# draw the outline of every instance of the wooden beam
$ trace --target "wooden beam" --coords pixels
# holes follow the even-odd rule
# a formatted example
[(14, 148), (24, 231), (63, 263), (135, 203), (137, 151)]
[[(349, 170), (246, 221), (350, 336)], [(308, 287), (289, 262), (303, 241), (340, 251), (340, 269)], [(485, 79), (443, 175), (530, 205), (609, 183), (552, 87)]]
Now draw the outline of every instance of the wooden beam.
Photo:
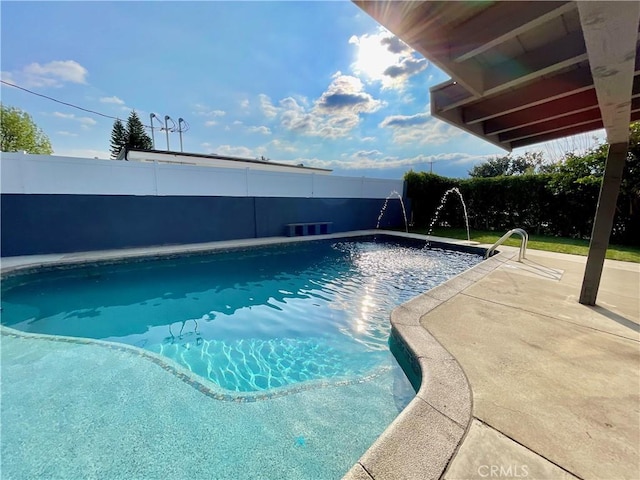
[(502, 91), (553, 73), (570, 66), (587, 60), (586, 49), (582, 32), (578, 31), (566, 35), (561, 42), (555, 42), (543, 46), (519, 56), (483, 70), (484, 76), (483, 82), (484, 90), (483, 95), (492, 95)]
[[(470, 96), (467, 100), (449, 105), (442, 105), (442, 111), (463, 106), (465, 122), (470, 124), (483, 121), (523, 109), (528, 108), (571, 95), (593, 88), (593, 80), (590, 69), (586, 66), (547, 78), (542, 79), (528, 85), (523, 89), (518, 89), (484, 99), (478, 100)], [(637, 77), (640, 72), (640, 48), (635, 53), (634, 68), (634, 73)], [(634, 93), (636, 87), (634, 83)]]
[(574, 113), (577, 113), (595, 108), (598, 109), (597, 97), (594, 89), (592, 89), (542, 104), (488, 120), (484, 124), (484, 130), (486, 134), (498, 134), (519, 128), (550, 120)]
[(546, 1), (542, 2), (529, 2), (526, 9), (519, 2), (500, 2), (470, 20), (455, 28), (455, 37), (460, 40), (450, 46), (450, 58), (456, 62), (464, 62), (499, 45), (504, 42), (534, 28), (576, 8), (574, 2), (558, 1)]
[(601, 120), (599, 108), (596, 106), (588, 110), (564, 116), (551, 120), (512, 130), (498, 135), (500, 142), (510, 142), (538, 136), (566, 129), (572, 127), (577, 127), (588, 124), (595, 121)]
[[(515, 129), (541, 122), (552, 120), (559, 117), (585, 111), (598, 106), (597, 96), (594, 88), (589, 90), (553, 101), (515, 112), (499, 117), (484, 122), (484, 130), (486, 134), (493, 135), (503, 133)], [(640, 94), (640, 75), (637, 74), (634, 78), (632, 94), (632, 109), (633, 111), (636, 99)]]
[(546, 142), (578, 134), (603, 128), (603, 124), (601, 120), (597, 120), (583, 125), (571, 127), (554, 132), (511, 142), (510, 143), (511, 148), (518, 148), (528, 146), (534, 144)]
[(510, 152), (511, 149), (508, 144), (500, 143), (497, 136), (489, 136), (485, 135), (480, 124), (472, 125), (467, 125), (462, 122), (461, 114), (461, 110), (451, 110), (444, 112), (437, 112), (432, 102), (431, 107), (431, 115), (451, 125), (467, 132), (499, 147)]
[(450, 110), (452, 106), (466, 103), (470, 100), (475, 98), (461, 85), (451, 80), (450, 81), (436, 85), (430, 88), (431, 104), (436, 106), (438, 110)]
[(529, 85), (524, 89), (507, 92), (490, 98), (475, 102), (463, 108), (463, 116), (466, 124), (476, 123), (561, 98), (593, 88), (593, 82), (589, 68), (580, 68), (568, 72), (543, 79)]
[[(590, 123), (542, 135), (521, 140), (510, 142), (507, 144), (511, 150), (512, 149), (524, 147), (541, 143), (552, 141), (557, 139), (601, 129), (603, 128), (603, 124), (601, 120), (599, 121)], [(640, 110), (631, 111), (630, 122), (632, 122), (640, 120)]]

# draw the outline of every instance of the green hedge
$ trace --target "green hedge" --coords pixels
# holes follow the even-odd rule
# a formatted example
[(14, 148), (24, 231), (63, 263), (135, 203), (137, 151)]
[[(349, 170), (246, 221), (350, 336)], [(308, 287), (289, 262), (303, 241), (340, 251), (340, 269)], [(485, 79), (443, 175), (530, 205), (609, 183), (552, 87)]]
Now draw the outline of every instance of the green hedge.
[[(488, 178), (453, 179), (423, 172), (410, 171), (404, 176), (407, 183), (407, 194), (412, 204), (414, 227), (428, 228), (446, 190), (458, 186), (466, 203), (471, 229), (503, 231), (518, 227), (523, 228), (533, 234), (581, 238), (590, 238), (600, 187), (600, 179), (586, 182), (561, 183), (555, 174), (539, 174), (504, 176)], [(618, 209), (612, 235), (612, 241), (634, 245), (640, 244), (637, 232), (638, 212), (630, 210), (631, 201), (623, 191), (618, 200)], [(438, 217), (437, 226), (464, 227), (462, 207), (456, 195), (450, 195)]]

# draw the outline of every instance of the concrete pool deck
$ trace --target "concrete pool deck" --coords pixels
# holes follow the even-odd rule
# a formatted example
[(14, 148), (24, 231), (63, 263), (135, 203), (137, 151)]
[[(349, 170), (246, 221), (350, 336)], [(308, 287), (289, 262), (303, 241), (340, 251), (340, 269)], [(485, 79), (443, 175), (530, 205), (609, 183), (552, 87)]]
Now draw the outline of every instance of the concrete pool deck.
[[(523, 263), (514, 261), (516, 249), (501, 247), (502, 252), (459, 276), (395, 309), (392, 318), (395, 335), (404, 341), (424, 379), (417, 396), (347, 474), (345, 478), (358, 479), (436, 478), (457, 479), (480, 478), (637, 478), (640, 474), (640, 265), (606, 260), (597, 307), (585, 307), (577, 301), (586, 258), (529, 250)], [(2, 258), (2, 273), (44, 264), (75, 263), (153, 255), (163, 255), (300, 240), (283, 238), (209, 244), (41, 256)], [(348, 235), (305, 237), (310, 240)], [(351, 232), (350, 237), (376, 231)]]
[(589, 307), (577, 303), (586, 258), (577, 256), (529, 250), (523, 263), (514, 261), (514, 255), (505, 255), (498, 266), (484, 273), (482, 264), (457, 278), (480, 277), (473, 283), (451, 281), (397, 308), (392, 315), (393, 328), (404, 336), (422, 368), (423, 385), (415, 399), (346, 476), (351, 479), (431, 478), (460, 479), (504, 478), (529, 478), (544, 479), (577, 478), (634, 479), (640, 476), (640, 265), (606, 260), (597, 306)]

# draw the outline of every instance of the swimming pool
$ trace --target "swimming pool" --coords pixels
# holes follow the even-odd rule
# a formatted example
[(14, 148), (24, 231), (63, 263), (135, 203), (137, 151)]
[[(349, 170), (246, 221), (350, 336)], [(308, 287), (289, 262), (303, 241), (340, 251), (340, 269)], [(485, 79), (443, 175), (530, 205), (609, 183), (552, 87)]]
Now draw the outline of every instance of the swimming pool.
[[(207, 471), (214, 477), (336, 478), (343, 475), (413, 396), (412, 389), (388, 349), (390, 309), (479, 262), (482, 257), (461, 252), (419, 248), (425, 245), (368, 238), (353, 241), (316, 241), (158, 260), (129, 262), (18, 275), (3, 281), (2, 324), (41, 336), (12, 338), (11, 352), (36, 356), (54, 398), (63, 404), (68, 394), (57, 383), (64, 374), (64, 365), (90, 371), (95, 365), (83, 365), (90, 359), (105, 366), (109, 378), (114, 379), (112, 368), (128, 378), (116, 377), (120, 385), (135, 377), (146, 386), (138, 388), (154, 399), (154, 409), (178, 410), (167, 417), (163, 411), (161, 425), (187, 424), (197, 438), (206, 430), (228, 450), (226, 455), (243, 465), (240, 475), (228, 462), (215, 461), (216, 469)], [(167, 400), (157, 398), (166, 383), (172, 396), (187, 386), (197, 394), (208, 393), (207, 410), (217, 420), (213, 436), (208, 426), (191, 424), (198, 417), (202, 399), (184, 408), (156, 405)], [(22, 390), (21, 400), (3, 391), (3, 427), (11, 416), (33, 415), (25, 405), (36, 405), (37, 393)], [(42, 334), (82, 339), (96, 339), (100, 342), (79, 341), (84, 351), (47, 346)], [(142, 379), (154, 362), (164, 367), (162, 386)], [(29, 443), (29, 431), (5, 430), (2, 435)], [(5, 370), (6, 347), (3, 351), (3, 376), (13, 378), (25, 365)], [(95, 379), (84, 379), (94, 393), (108, 388)], [(148, 479), (154, 477), (150, 463), (136, 455)], [(52, 458), (49, 468), (71, 468), (61, 458)], [(117, 419), (103, 435), (117, 435)], [(64, 432), (58, 435), (71, 443), (79, 441)], [(56, 427), (74, 430), (57, 420)], [(104, 357), (117, 356), (105, 365)], [(121, 343), (122, 348), (104, 348)], [(121, 475), (116, 467), (111, 476)], [(33, 404), (24, 400), (32, 395)]]

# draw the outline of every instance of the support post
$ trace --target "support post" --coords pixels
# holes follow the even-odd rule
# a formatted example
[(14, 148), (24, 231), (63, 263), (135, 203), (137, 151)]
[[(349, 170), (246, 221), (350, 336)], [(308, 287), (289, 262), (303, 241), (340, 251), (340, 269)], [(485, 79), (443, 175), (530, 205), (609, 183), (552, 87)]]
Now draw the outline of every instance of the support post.
[(581, 291), (579, 302), (585, 305), (595, 305), (605, 257), (613, 224), (617, 200), (628, 150), (628, 142), (609, 145), (604, 175), (601, 186), (597, 208), (592, 231), (589, 250)]

